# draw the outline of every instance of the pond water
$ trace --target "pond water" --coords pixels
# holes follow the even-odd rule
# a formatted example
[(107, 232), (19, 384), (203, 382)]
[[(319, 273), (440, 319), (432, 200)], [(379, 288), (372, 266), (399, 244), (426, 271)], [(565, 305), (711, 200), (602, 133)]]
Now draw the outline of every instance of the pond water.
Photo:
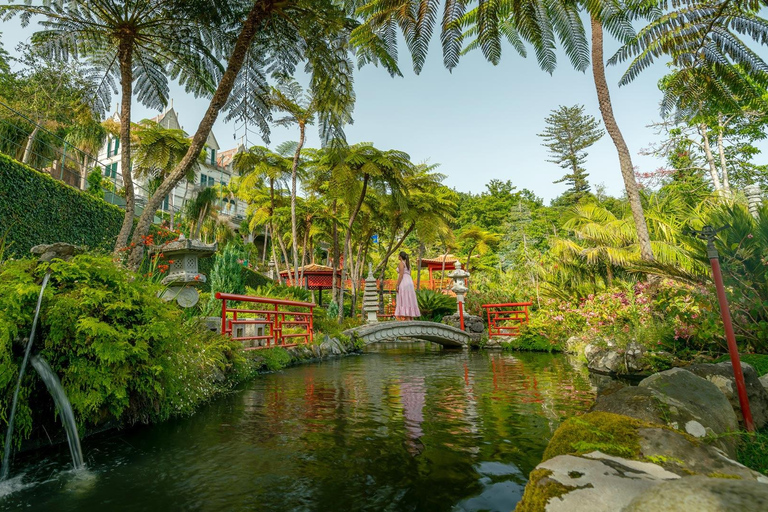
[(365, 354), (297, 367), (255, 378), (242, 389), (221, 398), (189, 418), (86, 438), (82, 444), (88, 470), (72, 473), (67, 446), (16, 457), (12, 477), (0, 487), (0, 510), (112, 511), (117, 510), (271, 510), (511, 511), (520, 498), (528, 475), (541, 458), (551, 434), (564, 417), (587, 409), (594, 398), (586, 371), (573, 366), (565, 356), (559, 355), (436, 350), (432, 344), (372, 345)]

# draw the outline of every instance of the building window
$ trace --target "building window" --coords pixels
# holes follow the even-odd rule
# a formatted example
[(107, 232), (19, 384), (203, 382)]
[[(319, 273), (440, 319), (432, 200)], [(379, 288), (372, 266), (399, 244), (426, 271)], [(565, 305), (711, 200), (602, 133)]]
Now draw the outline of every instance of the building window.
[(163, 203), (162, 210), (169, 210), (169, 194), (164, 198)]
[(113, 162), (115, 163), (109, 164), (105, 167), (105, 171), (104, 175), (109, 178), (116, 179), (117, 171), (117, 162)]
[(214, 149), (210, 149), (210, 163), (215, 166), (216, 164), (217, 166), (217, 159), (216, 150)]
[(201, 187), (205, 188), (208, 187), (213, 187), (215, 184), (215, 179), (212, 177), (201, 173), (200, 177), (200, 181)]
[(119, 146), (119, 138), (115, 138), (109, 137), (108, 140), (107, 153), (107, 157), (115, 156), (118, 154)]

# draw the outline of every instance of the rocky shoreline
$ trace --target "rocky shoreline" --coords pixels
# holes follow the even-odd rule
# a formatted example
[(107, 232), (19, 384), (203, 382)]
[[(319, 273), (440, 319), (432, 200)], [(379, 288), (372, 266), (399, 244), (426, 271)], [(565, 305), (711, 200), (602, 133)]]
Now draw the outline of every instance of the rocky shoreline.
[[(523, 497), (515, 510), (519, 512), (548, 511), (589, 512), (720, 511), (756, 512), (768, 510), (768, 477), (752, 470), (735, 461), (741, 417), (731, 363), (692, 365), (686, 368), (675, 368), (647, 376), (637, 386), (615, 385), (599, 390), (595, 405), (587, 414), (566, 420), (554, 434), (544, 455), (544, 459), (531, 474)], [(752, 366), (742, 364), (756, 428), (768, 426), (768, 392)], [(626, 351), (613, 357), (595, 352), (587, 360), (611, 360), (628, 367), (642, 358), (642, 354)]]

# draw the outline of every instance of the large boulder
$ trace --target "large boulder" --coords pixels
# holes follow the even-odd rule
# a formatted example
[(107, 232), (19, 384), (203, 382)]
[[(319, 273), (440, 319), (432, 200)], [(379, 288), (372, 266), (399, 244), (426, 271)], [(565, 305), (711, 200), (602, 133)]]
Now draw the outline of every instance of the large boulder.
[[(719, 435), (737, 431), (738, 422), (732, 406), (726, 397), (715, 384), (684, 369), (675, 368), (652, 375), (640, 382), (639, 386), (651, 390), (663, 409), (663, 422), (669, 426), (683, 431), (697, 438), (701, 438), (711, 435)], [(721, 437), (715, 443), (730, 455), (735, 455), (736, 441), (734, 437)]]
[(725, 478), (739, 478), (768, 484), (768, 477), (750, 469), (728, 457), (719, 449), (711, 445), (697, 442), (689, 436), (667, 428), (645, 427), (637, 430), (641, 455), (645, 460), (652, 461), (668, 470), (681, 476), (697, 475), (714, 476)]
[(718, 479), (738, 479), (766, 485), (768, 477), (749, 469), (724, 455), (718, 448), (700, 442), (691, 436), (663, 426), (620, 415), (601, 412), (592, 412), (582, 416), (570, 418), (558, 428), (548, 446), (542, 463), (532, 472), (522, 500), (518, 505), (517, 512), (542, 511), (592, 512), (604, 510), (620, 511), (640, 495), (644, 494), (661, 482), (698, 475)]
[(666, 424), (666, 416), (667, 412), (656, 392), (646, 387), (630, 386), (618, 389), (610, 394), (599, 394), (591, 410), (624, 415), (651, 423)]
[(631, 342), (625, 348), (620, 348), (611, 342), (606, 342), (602, 343), (590, 344), (585, 347), (584, 352), (590, 370), (594, 372), (606, 374), (630, 374), (646, 372), (650, 369), (645, 357), (645, 350), (643, 346), (635, 342)]
[(623, 512), (763, 512), (768, 510), (768, 485), (745, 480), (701, 477), (689, 477), (657, 484), (638, 495), (624, 508)]
[[(740, 423), (744, 423), (731, 361), (714, 364), (697, 364), (686, 367), (687, 370), (715, 384), (730, 402)], [(762, 384), (754, 368), (750, 365), (741, 362), (742, 371), (744, 376), (750, 408), (756, 428), (761, 428), (768, 424), (768, 392)]]
[[(464, 313), (464, 321), (465, 331), (469, 333), (483, 333), (485, 330), (485, 325), (483, 319), (479, 316), (471, 315)], [(442, 317), (442, 323), (458, 328), (461, 326), (461, 319), (459, 313), (454, 313), (454, 314)]]
[(555, 457), (540, 464), (532, 473), (521, 501), (516, 508), (516, 512), (577, 512), (581, 511), (598, 512), (614, 512), (619, 511), (631, 502), (636, 496), (645, 492), (662, 481), (681, 478), (652, 463), (636, 461), (609, 455), (596, 451), (581, 456), (563, 455)]

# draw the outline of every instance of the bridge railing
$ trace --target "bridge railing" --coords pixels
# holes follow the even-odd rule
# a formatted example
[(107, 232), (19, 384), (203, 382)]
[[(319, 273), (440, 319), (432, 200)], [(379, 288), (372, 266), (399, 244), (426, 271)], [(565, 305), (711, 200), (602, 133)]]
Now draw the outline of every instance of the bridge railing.
[(302, 302), (224, 293), (217, 292), (215, 297), (222, 301), (221, 318), (221, 333), (239, 341), (254, 341), (258, 344), (245, 349), (255, 349), (296, 346), (302, 339), (304, 344), (313, 342), (313, 315), (314, 303)]
[(532, 305), (532, 302), (486, 304), (482, 305), (486, 312), (487, 316), (489, 337), (496, 336), (518, 336), (520, 333), (520, 328), (529, 321), (529, 314), (528, 307)]

